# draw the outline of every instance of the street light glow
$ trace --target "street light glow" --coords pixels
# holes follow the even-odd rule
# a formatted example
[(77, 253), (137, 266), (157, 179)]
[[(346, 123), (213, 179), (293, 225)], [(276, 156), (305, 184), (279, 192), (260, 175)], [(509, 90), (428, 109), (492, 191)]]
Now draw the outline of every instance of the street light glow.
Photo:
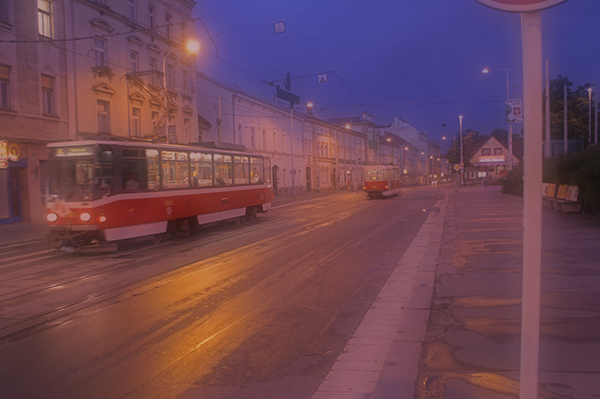
[(190, 40), (186, 43), (185, 47), (187, 52), (193, 55), (198, 55), (201, 47), (199, 42), (194, 40)]
[(490, 69), (488, 68), (484, 68), (482, 71), (482, 73), (486, 74), (490, 72)]

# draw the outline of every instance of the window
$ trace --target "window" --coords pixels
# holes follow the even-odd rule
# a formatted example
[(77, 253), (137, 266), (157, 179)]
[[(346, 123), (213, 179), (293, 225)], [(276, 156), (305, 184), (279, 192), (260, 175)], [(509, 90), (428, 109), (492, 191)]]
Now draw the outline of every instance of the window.
[(494, 155), (502, 155), (502, 148), (494, 148)]
[(151, 113), (151, 117), (152, 127), (153, 133), (157, 133), (159, 132), (155, 131), (158, 124), (158, 112), (156, 111), (152, 111)]
[(207, 187), (213, 185), (213, 172), (212, 155), (208, 153), (190, 153), (190, 163), (192, 179), (192, 187)]
[(190, 119), (188, 118), (184, 118), (183, 120), (184, 138), (189, 141), (187, 142), (192, 142), (190, 135), (189, 137), (190, 131)]
[(263, 149), (264, 150), (268, 149), (267, 148), (267, 137), (266, 130), (263, 130), (262, 133)]
[(256, 148), (255, 139), (255, 129), (253, 126), (251, 129), (251, 146), (252, 148)]
[(215, 181), (215, 185), (219, 186), (224, 185), (232, 185), (233, 182), (232, 177), (232, 156), (228, 155), (214, 154)]
[(189, 79), (189, 71), (185, 70), (182, 70), (183, 88), (183, 93), (186, 94), (186, 95), (190, 93), (189, 84), (190, 84)]
[(55, 115), (55, 111), (54, 88), (54, 78), (46, 75), (41, 75), (42, 95), (42, 111), (44, 115)]
[(234, 184), (239, 185), (248, 184), (250, 183), (249, 176), (249, 158), (240, 156), (234, 156)]
[(181, 30), (182, 43), (186, 43), (187, 41), (186, 27), (186, 23), (184, 22), (183, 22), (180, 24)]
[(155, 8), (153, 5), (149, 4), (148, 6), (148, 10), (149, 24), (150, 29), (154, 29), (155, 23)]
[(129, 0), (129, 19), (132, 21), (136, 21), (136, 0)]
[(170, 40), (172, 33), (172, 29), (171, 25), (172, 21), (172, 16), (168, 14), (166, 14), (165, 17), (166, 26), (166, 30), (167, 38), (169, 38)]
[(144, 189), (158, 189), (159, 185), (158, 156), (158, 151), (150, 149), (123, 149), (122, 160), (122, 166), (123, 170), (122, 179), (123, 190), (132, 191)]
[(158, 69), (157, 64), (158, 66), (157, 59), (150, 56), (149, 60), (150, 70), (155, 72), (150, 74), (150, 85), (154, 86), (158, 86), (157, 81), (157, 75)]
[(243, 128), (241, 124), (239, 124), (238, 127), (238, 144), (243, 144), (242, 139), (242, 132)]
[(166, 88), (170, 90), (173, 90), (174, 82), (174, 68), (175, 68), (173, 64), (167, 63), (166, 66), (166, 73), (165, 77), (166, 83)]
[(97, 113), (98, 133), (105, 133), (110, 134), (110, 103), (106, 101), (97, 100)]
[(7, 3), (7, 0), (0, 0), (0, 22), (8, 23)]
[(51, 38), (51, 5), (49, 1), (45, 0), (38, 0), (38, 31), (39, 35), (44, 37)]
[(141, 109), (139, 108), (133, 107), (132, 109), (131, 122), (132, 133), (133, 137), (141, 137)]
[(104, 67), (108, 66), (106, 50), (106, 40), (97, 37), (94, 39), (95, 49), (94, 47), (95, 63), (95, 67)]
[(263, 158), (251, 157), (250, 160), (250, 178), (251, 184), (264, 184), (264, 177)]
[(162, 176), (163, 188), (167, 189), (180, 188), (185, 188), (189, 187), (189, 174), (188, 153), (184, 152), (162, 151)]
[(482, 148), (482, 151), (481, 149), (482, 156), (486, 156), (491, 154), (491, 149), (489, 148)]
[(131, 72), (138, 72), (139, 70), (139, 53), (135, 51), (131, 50), (130, 53), (130, 68)]
[(11, 106), (10, 101), (10, 66), (0, 65), (0, 109), (10, 109)]

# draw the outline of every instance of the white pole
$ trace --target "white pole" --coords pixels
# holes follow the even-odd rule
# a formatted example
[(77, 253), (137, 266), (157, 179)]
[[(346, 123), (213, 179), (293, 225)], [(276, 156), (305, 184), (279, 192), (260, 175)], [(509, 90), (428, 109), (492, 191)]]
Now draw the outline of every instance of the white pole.
[(598, 144), (598, 90), (596, 90), (596, 112), (594, 115), (595, 126), (596, 132), (594, 136), (594, 144), (595, 142), (597, 146)]
[[(508, 152), (509, 150), (508, 159), (508, 171), (512, 170), (513, 145), (512, 144), (512, 125), (510, 122), (508, 125)], [(510, 99), (509, 90), (509, 72), (507, 68), (506, 70), (507, 95), (506, 97), (508, 101)]]
[(592, 106), (591, 102), (592, 98), (592, 87), (588, 88), (589, 98), (588, 100), (589, 104), (589, 116), (588, 121), (589, 119), (589, 144), (593, 143), (592, 142)]
[[(292, 182), (291, 193), (291, 197), (294, 198), (295, 184), (295, 179), (294, 158), (294, 146), (293, 148), (294, 140), (294, 135), (293, 112), (296, 105), (292, 104), (291, 103), (292, 107), (290, 112), (291, 130), (291, 178)], [(285, 147), (285, 142), (284, 145)]]
[(525, 162), (524, 177), (524, 206), (523, 275), (520, 380), (520, 399), (536, 399), (538, 386), (539, 356), (540, 309), (542, 222), (542, 100), (542, 53), (541, 12), (522, 13), (522, 37), (524, 112), (524, 158)]
[(550, 99), (549, 94), (550, 96), (549, 74), (548, 69), (548, 59), (545, 60), (546, 78), (545, 82), (546, 92), (545, 106), (546, 112), (546, 118), (545, 141), (545, 156), (550, 158), (551, 154), (551, 131), (550, 108)]
[(463, 185), (464, 183), (464, 168), (463, 147), (463, 139), (462, 126), (462, 122), (463, 116), (459, 114), (460, 134), (460, 160), (461, 164), (460, 167), (460, 174), (461, 180), (460, 184)]
[(567, 105), (567, 92), (568, 88), (566, 84), (564, 86), (564, 154), (568, 154), (568, 124)]

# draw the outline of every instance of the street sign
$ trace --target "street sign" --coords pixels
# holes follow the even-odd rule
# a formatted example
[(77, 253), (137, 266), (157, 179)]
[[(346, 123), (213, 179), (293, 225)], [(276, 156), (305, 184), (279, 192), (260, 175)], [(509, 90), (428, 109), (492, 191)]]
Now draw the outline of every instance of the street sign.
[(505, 105), (506, 121), (509, 123), (523, 123), (522, 99), (505, 99)]
[(520, 12), (518, 13), (537, 11), (557, 5), (567, 0), (475, 0), (484, 5), (501, 11), (516, 12)]
[(277, 97), (289, 102), (292, 104), (300, 104), (300, 98), (299, 96), (281, 89), (277, 85), (277, 93), (276, 95)]
[(455, 164), (453, 168), (454, 170), (458, 172), (459, 170), (460, 172), (461, 166), (460, 168), (459, 164)]

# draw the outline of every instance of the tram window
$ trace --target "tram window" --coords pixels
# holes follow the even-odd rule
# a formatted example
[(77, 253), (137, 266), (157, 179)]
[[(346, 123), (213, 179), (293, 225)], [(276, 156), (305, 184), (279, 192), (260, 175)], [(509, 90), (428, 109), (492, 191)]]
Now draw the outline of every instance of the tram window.
[(215, 180), (215, 185), (220, 186), (227, 186), (233, 184), (232, 175), (232, 156), (219, 154), (214, 154)]
[(192, 177), (191, 181), (193, 187), (205, 187), (213, 185), (213, 173), (212, 154), (208, 153), (190, 153), (190, 164)]
[(264, 177), (264, 171), (263, 162), (262, 158), (250, 157), (250, 176), (251, 184), (263, 184), (265, 180)]
[(240, 156), (234, 156), (234, 183), (237, 185), (249, 184), (250, 180), (249, 179), (249, 158)]
[(123, 149), (122, 158), (122, 188), (127, 191), (132, 191), (144, 189), (157, 189), (159, 184), (158, 165), (158, 151), (150, 149)]
[(162, 151), (162, 176), (163, 188), (167, 189), (180, 188), (185, 188), (189, 187), (189, 172), (188, 153), (184, 152)]

